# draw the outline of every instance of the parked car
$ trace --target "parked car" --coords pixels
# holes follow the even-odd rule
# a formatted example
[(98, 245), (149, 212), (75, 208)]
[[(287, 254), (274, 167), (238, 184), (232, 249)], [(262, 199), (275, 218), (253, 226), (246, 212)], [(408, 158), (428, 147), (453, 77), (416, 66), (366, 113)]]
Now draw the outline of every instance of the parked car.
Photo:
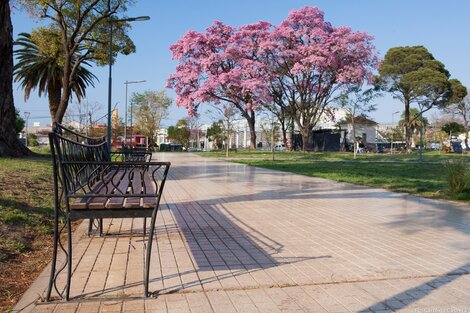
[(285, 150), (285, 146), (282, 142), (281, 144), (278, 144), (274, 146), (274, 150), (277, 151), (283, 151)]

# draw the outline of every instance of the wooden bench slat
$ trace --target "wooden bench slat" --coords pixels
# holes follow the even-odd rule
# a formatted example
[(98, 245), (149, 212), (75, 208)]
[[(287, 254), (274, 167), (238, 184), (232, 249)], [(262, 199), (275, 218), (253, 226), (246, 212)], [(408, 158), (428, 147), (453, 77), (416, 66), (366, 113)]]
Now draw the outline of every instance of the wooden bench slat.
[[(149, 174), (144, 176), (144, 194), (156, 194), (156, 185), (150, 173), (147, 173)], [(144, 197), (143, 200), (143, 207), (146, 208), (154, 208), (156, 204), (156, 198), (154, 197)]]
[(131, 172), (127, 171), (112, 172), (107, 174), (105, 177), (106, 184), (101, 180), (92, 187), (92, 192), (99, 194), (123, 194), (122, 197), (86, 197), (78, 199), (71, 204), (71, 209), (77, 210), (94, 209), (121, 209), (146, 208), (151, 209), (156, 206), (156, 197), (126, 197), (126, 194), (143, 194), (141, 195), (155, 194), (157, 187), (151, 176), (151, 173), (146, 170), (142, 176), (140, 171), (135, 169)]
[[(132, 175), (131, 181), (132, 179), (131, 185), (131, 189), (130, 193), (135, 194), (141, 194), (141, 184), (142, 184), (140, 175), (138, 171), (134, 171), (130, 174)], [(126, 202), (124, 205), (125, 208), (139, 208), (140, 206), (140, 198), (138, 197), (128, 197)]]
[(124, 194), (126, 194), (128, 190), (129, 182), (129, 172), (125, 171), (122, 171), (120, 177), (120, 181), (119, 181), (117, 190), (113, 190), (113, 194), (123, 194), (123, 196), (121, 197), (111, 197), (106, 205), (106, 208), (121, 208), (123, 207), (125, 198), (124, 199)]
[[(73, 209), (78, 209), (97, 208), (101, 208), (101, 206), (97, 203), (101, 202), (96, 200), (97, 198), (88, 197), (84, 197), (76, 200), (70, 204), (70, 208)], [(92, 193), (106, 193), (106, 187), (103, 182), (113, 179), (115, 177), (113, 177), (116, 173), (116, 171), (112, 171), (108, 173), (93, 186), (90, 188)], [(90, 205), (92, 201), (96, 203), (94, 204), (90, 207)]]

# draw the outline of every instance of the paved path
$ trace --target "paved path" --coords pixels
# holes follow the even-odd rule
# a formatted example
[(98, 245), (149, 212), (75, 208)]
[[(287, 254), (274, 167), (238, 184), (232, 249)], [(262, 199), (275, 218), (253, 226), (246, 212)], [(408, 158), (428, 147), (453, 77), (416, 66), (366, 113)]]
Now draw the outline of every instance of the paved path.
[(155, 253), (152, 258), (151, 288), (157, 298), (143, 299), (142, 277), (144, 244), (141, 235), (134, 235), (142, 229), (142, 219), (106, 221), (108, 235), (104, 238), (86, 236), (84, 223), (75, 233), (74, 270), (71, 295), (75, 297), (73, 302), (45, 304), (37, 301), (44, 288), (48, 272), (43, 273), (18, 304), (16, 310), (26, 307), (25, 312), (309, 312), (470, 312), (470, 207), (425, 199), (372, 188), (361, 187), (208, 159), (184, 153), (158, 154), (158, 159), (173, 162), (164, 194), (164, 202), (158, 217)]

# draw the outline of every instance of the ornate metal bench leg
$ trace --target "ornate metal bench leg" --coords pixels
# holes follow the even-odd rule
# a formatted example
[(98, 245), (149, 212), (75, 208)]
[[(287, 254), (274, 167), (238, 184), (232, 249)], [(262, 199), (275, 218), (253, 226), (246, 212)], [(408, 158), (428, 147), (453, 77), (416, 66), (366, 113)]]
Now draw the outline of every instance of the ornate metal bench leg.
[(146, 222), (146, 218), (144, 218), (143, 223), (143, 234), (145, 237), (146, 233), (146, 227), (147, 229), (146, 225), (147, 227)]
[(149, 291), (149, 281), (150, 263), (152, 246), (154, 233), (155, 223), (156, 221), (157, 209), (155, 209), (152, 215), (150, 225), (150, 229), (148, 237), (148, 241), (146, 255), (145, 271), (144, 284), (144, 294), (145, 298), (150, 296)]
[(71, 221), (69, 217), (67, 217), (67, 221), (68, 241), (68, 249), (67, 254), (68, 252), (67, 259), (67, 274), (66, 293), (66, 301), (69, 301), (70, 297), (71, 276), (72, 274), (72, 236)]
[[(58, 209), (55, 209), (54, 228), (54, 233), (53, 250), (51, 266), (51, 272), (46, 297), (46, 301), (50, 301), (50, 298), (51, 294), (54, 284), (55, 280), (56, 270), (57, 254), (59, 238), (60, 234), (59, 235)], [(56, 201), (56, 207), (58, 204), (56, 199)]]
[(94, 221), (94, 219), (89, 219), (88, 231), (88, 235), (90, 238), (92, 230)]
[(103, 235), (103, 220), (101, 217), (99, 220), (99, 227), (100, 237), (104, 236)]

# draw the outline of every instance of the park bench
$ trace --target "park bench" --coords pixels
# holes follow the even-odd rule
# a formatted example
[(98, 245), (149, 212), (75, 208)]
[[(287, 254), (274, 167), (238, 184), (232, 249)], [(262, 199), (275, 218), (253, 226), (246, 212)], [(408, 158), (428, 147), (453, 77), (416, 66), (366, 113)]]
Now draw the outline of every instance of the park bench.
[[(152, 153), (144, 149), (140, 148), (122, 147), (120, 150), (108, 153), (107, 145), (103, 145), (101, 148), (100, 160), (105, 161), (151, 161)], [(106, 136), (93, 137), (78, 132), (59, 123), (54, 123), (53, 132), (77, 142), (95, 145), (106, 142)], [(99, 231), (100, 237), (103, 233), (103, 220), (98, 218), (96, 228)], [(88, 233), (89, 237), (92, 233), (95, 219), (91, 218), (89, 221)], [(144, 218), (144, 236), (146, 231), (146, 218)]]
[[(98, 138), (89, 137), (76, 133), (66, 137), (64, 133), (64, 127), (56, 125), (54, 131), (49, 134), (53, 165), (55, 198), (54, 245), (50, 279), (46, 297), (47, 302), (51, 300), (51, 294), (54, 288), (60, 298), (70, 299), (70, 290), (72, 270), (72, 237), (71, 222), (79, 219), (128, 218), (151, 218), (145, 261), (144, 282), (144, 296), (149, 297), (148, 285), (149, 281), (150, 259), (156, 219), (160, 201), (170, 164), (169, 162), (161, 162), (149, 161), (141, 155), (137, 158), (124, 157), (123, 161), (111, 160), (106, 141)], [(58, 275), (67, 267), (65, 288), (61, 291), (57, 284)], [(59, 248), (65, 253), (66, 257), (65, 263), (58, 267), (56, 263)], [(67, 229), (67, 248), (61, 243), (61, 233)], [(59, 225), (61, 220), (66, 223)]]

